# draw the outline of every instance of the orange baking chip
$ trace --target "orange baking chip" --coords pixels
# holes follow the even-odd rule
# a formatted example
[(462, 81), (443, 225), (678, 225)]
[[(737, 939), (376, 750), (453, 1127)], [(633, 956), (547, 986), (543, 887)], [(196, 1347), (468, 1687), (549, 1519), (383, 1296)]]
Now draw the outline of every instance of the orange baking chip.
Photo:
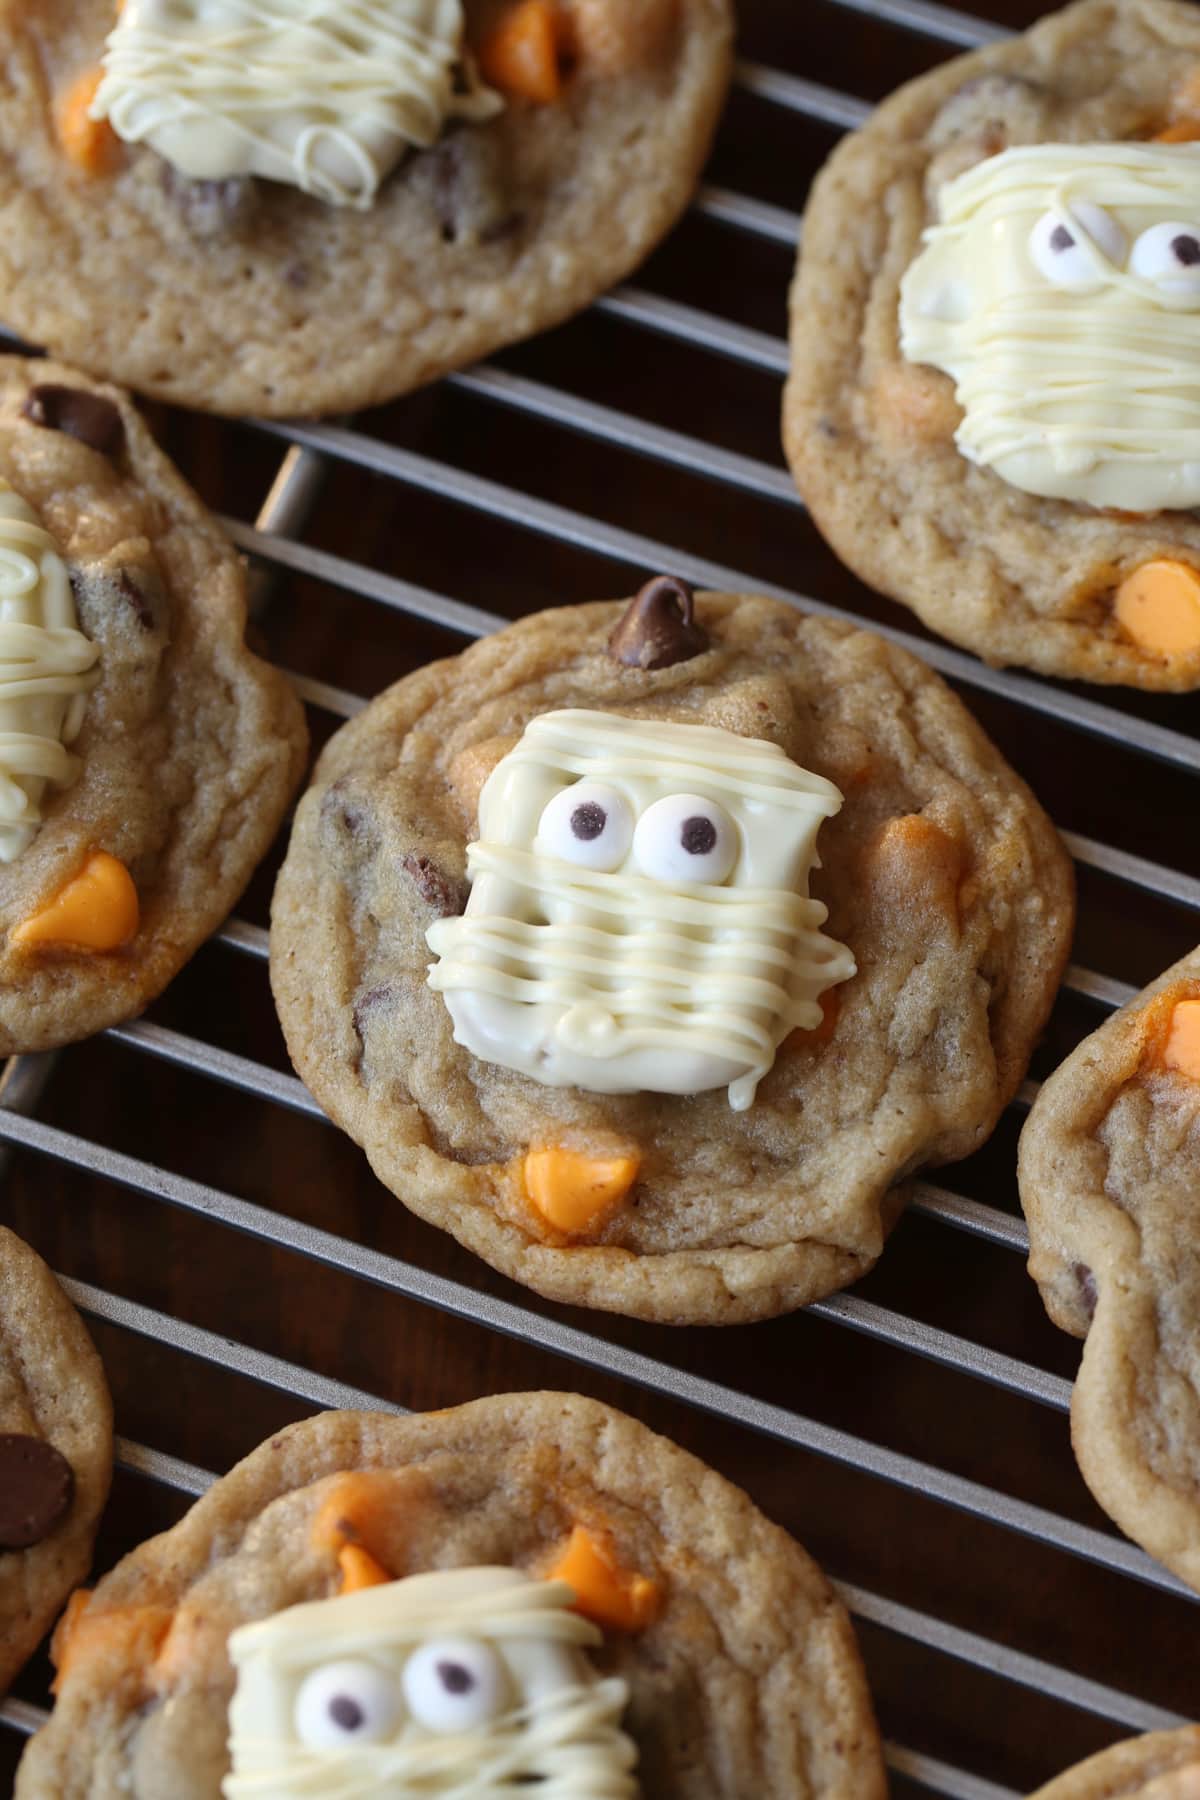
[(49, 946), (95, 951), (111, 951), (126, 945), (138, 931), (139, 907), (136, 889), (127, 869), (118, 859), (103, 851), (91, 851), (80, 871), (68, 881), (42, 909), (17, 925), (11, 933), (12, 942), (28, 949)]
[(113, 1684), (149, 1670), (174, 1618), (169, 1608), (152, 1605), (96, 1610), (90, 1604), (92, 1595), (86, 1591), (73, 1596), (51, 1643), (57, 1670), (53, 1688), (57, 1693), (65, 1679), (78, 1667), (88, 1662), (102, 1668)]
[(1200, 1081), (1200, 1000), (1191, 999), (1177, 1002), (1172, 1010), (1168, 1032), (1162, 1054), (1162, 1062), (1165, 1067), (1174, 1069), (1194, 1080)]
[(1200, 139), (1200, 118), (1177, 120), (1155, 134), (1153, 141), (1167, 143), (1188, 142)]
[(559, 58), (563, 43), (563, 26), (557, 7), (548, 0), (519, 0), (501, 19), (484, 41), (479, 52), (479, 66), (485, 81), (505, 94), (543, 104), (555, 103), (561, 97), (562, 81)]
[(623, 1567), (607, 1534), (594, 1533), (576, 1524), (563, 1554), (547, 1573), (547, 1579), (565, 1582), (574, 1590), (577, 1610), (602, 1627), (624, 1631), (641, 1630), (654, 1619), (661, 1605), (662, 1591), (659, 1583)]
[(403, 1473), (387, 1470), (360, 1470), (343, 1472), (333, 1482), (327, 1495), (318, 1508), (310, 1528), (310, 1540), (314, 1548), (338, 1555), (348, 1546), (377, 1549), (394, 1535), (398, 1513), (408, 1512), (412, 1486)]
[(1162, 656), (1179, 656), (1200, 651), (1200, 572), (1187, 564), (1167, 558), (1149, 561), (1123, 580), (1116, 593), (1115, 614), (1122, 627), (1141, 649)]
[(393, 1578), (370, 1553), (357, 1544), (346, 1544), (337, 1555), (341, 1577), (340, 1593), (350, 1593), (390, 1582)]
[(83, 173), (94, 176), (110, 172), (114, 166), (120, 149), (120, 141), (107, 120), (92, 120), (89, 111), (102, 77), (102, 70), (96, 68), (81, 75), (57, 98), (54, 107), (54, 122), (60, 145), (71, 163)]
[(621, 1204), (636, 1180), (641, 1161), (635, 1154), (596, 1158), (555, 1146), (530, 1150), (524, 1159), (522, 1173), (526, 1193), (538, 1212), (558, 1231), (571, 1235), (597, 1228)]

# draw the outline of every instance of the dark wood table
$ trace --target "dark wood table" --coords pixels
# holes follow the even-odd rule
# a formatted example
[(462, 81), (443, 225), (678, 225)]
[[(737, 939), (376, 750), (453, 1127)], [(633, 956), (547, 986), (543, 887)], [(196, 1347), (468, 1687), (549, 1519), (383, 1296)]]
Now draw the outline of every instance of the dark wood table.
[[(96, 1559), (100, 1569), (181, 1514), (192, 1492), (277, 1427), (321, 1404), (319, 1382), (257, 1360), (257, 1352), (408, 1408), (442, 1407), (485, 1393), (532, 1386), (579, 1387), (643, 1417), (743, 1484), (853, 1595), (880, 1720), (895, 1751), (895, 1790), (993, 1800), (1026, 1790), (1153, 1716), (1196, 1712), (1194, 1603), (1108, 1567), (1122, 1550), (1076, 1474), (1062, 1403), (1078, 1349), (1050, 1326), (1015, 1249), (910, 1211), (849, 1314), (838, 1303), (756, 1328), (681, 1333), (552, 1308), (513, 1287), (406, 1212), (372, 1177), (361, 1154), (292, 1088), (260, 950), (278, 847), (237, 911), (241, 928), (205, 948), (138, 1028), (76, 1047), (54, 1060), (30, 1123), (0, 1116), (0, 1138), (17, 1139), (0, 1196), (0, 1214), (67, 1276), (84, 1285), (125, 1443)], [(654, 564), (716, 563), (919, 635), (914, 619), (862, 588), (827, 552), (783, 479), (777, 421), (794, 229), (809, 178), (863, 100), (874, 100), (970, 38), (977, 20), (913, 2), (928, 30), (884, 21), (905, 5), (743, 0), (743, 75), (732, 96), (700, 202), (619, 299), (461, 379), (362, 417), (340, 443), (153, 409), (160, 437), (211, 506), (247, 523), (259, 514), (291, 435), (321, 449), (291, 461), (287, 505), (269, 515), (308, 548), (267, 561), (256, 631), (275, 659), (307, 678), (315, 741), (329, 735), (345, 697), (366, 695), (463, 639), (399, 604), (373, 571), (511, 618), (543, 605), (628, 592)], [(1200, 854), (1193, 831), (1195, 770), (1147, 755), (1146, 724), (1193, 734), (1196, 702), (1100, 694), (1108, 734), (1083, 734), (1027, 702), (1044, 684), (959, 682), (964, 698), (1066, 829), (1178, 869), (1194, 883), (1173, 900), (1153, 875), (1121, 881), (1082, 843), (1079, 964), (1107, 979), (1065, 990), (1033, 1073), (1048, 1072), (1125, 982), (1145, 981), (1194, 943)], [(1014, 1107), (984, 1151), (939, 1178), (948, 1189), (996, 1207), (1000, 1234), (1017, 1220)], [(407, 1295), (273, 1241), (310, 1225), (408, 1264)], [(229, 1196), (266, 1210), (267, 1235), (237, 1229), (219, 1215)], [(990, 21), (1019, 27), (1043, 9), (1033, 0), (991, 0)], [(44, 1704), (48, 1666), (37, 1660), (17, 1685), (18, 1701)], [(1099, 1564), (1064, 1542), (1078, 1525), (1106, 1535)], [(334, 580), (314, 571), (310, 550), (349, 560)], [(20, 1736), (0, 1731), (0, 1769), (12, 1772)], [(1049, 1511), (1048, 1542), (1030, 1534), (1030, 1506)], [(465, 492), (465, 476), (500, 485)]]

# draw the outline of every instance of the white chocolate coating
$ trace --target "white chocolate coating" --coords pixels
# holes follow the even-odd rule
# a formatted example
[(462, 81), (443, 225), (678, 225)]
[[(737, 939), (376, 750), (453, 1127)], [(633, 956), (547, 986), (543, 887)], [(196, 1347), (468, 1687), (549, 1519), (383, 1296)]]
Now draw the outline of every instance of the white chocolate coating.
[[(852, 955), (820, 931), (828, 910), (807, 895), (820, 823), (840, 810), (841, 795), (831, 783), (800, 768), (776, 745), (710, 727), (648, 721), (584, 710), (564, 710), (537, 717), (485, 783), (479, 806), (480, 840), (467, 848), (472, 887), (464, 917), (438, 920), (426, 934), (438, 961), (430, 967), (430, 986), (445, 994), (458, 1041), (483, 1060), (518, 1070), (542, 1083), (605, 1093), (640, 1092), (694, 1093), (726, 1084), (735, 1111), (747, 1108), (782, 1039), (794, 1028), (821, 1024), (820, 993), (856, 972)], [(639, 821), (656, 803), (681, 794), (716, 802), (732, 820), (739, 839), (733, 869), (723, 884), (653, 880), (636, 872), (636, 845), (612, 872), (597, 872), (549, 853), (536, 834), (543, 811), (555, 796), (580, 777), (618, 789)]]
[[(1200, 285), (1180, 271), (1173, 280), (1146, 234), (1170, 222), (1200, 234), (1200, 144), (1114, 143), (1079, 146), (1042, 145), (1012, 148), (973, 167), (941, 190), (941, 223), (932, 227), (901, 285), (901, 348), (907, 359), (940, 367), (952, 376), (965, 415), (955, 437), (962, 454), (1029, 493), (1137, 512), (1200, 506)], [(1048, 277), (1047, 214), (1075, 238), (1062, 286)], [(1118, 231), (1088, 231), (1089, 208), (1101, 208)]]
[(79, 734), (89, 689), (97, 682), (98, 647), (80, 633), (67, 569), (33, 510), (0, 479), (0, 862), (11, 862), (32, 842), (42, 821), (40, 805), (47, 783), (67, 787), (78, 776), (78, 760), (63, 747)]
[[(407, 146), (433, 145), (450, 117), (482, 119), (501, 109), (501, 98), (480, 85), (463, 50), (463, 0), (128, 0), (108, 40), (102, 80), (90, 116), (107, 119), (121, 139), (147, 143), (189, 178), (211, 180), (253, 174), (292, 184), (327, 202), (366, 209)], [(455, 91), (460, 71), (465, 91)]]
[[(598, 1678), (584, 1651), (602, 1641), (600, 1632), (570, 1608), (574, 1595), (565, 1583), (540, 1581), (512, 1568), (475, 1568), (428, 1573), (289, 1609), (233, 1632), (228, 1647), (239, 1678), (229, 1714), (232, 1770), (222, 1785), (227, 1800), (389, 1800), (418, 1793), (481, 1800), (529, 1787), (542, 1800), (637, 1800), (636, 1749), (618, 1725), (629, 1694), (623, 1680)], [(480, 1642), (499, 1660), (505, 1705), (498, 1715), (470, 1730), (432, 1730), (418, 1723), (404, 1701), (406, 1667), (414, 1655), (431, 1644), (465, 1637)], [(372, 1741), (320, 1747), (302, 1741), (295, 1727), (298, 1695), (324, 1667), (365, 1662), (372, 1665), (371, 1693), (362, 1692), (373, 1730), (394, 1695), (399, 1721), (387, 1736)]]

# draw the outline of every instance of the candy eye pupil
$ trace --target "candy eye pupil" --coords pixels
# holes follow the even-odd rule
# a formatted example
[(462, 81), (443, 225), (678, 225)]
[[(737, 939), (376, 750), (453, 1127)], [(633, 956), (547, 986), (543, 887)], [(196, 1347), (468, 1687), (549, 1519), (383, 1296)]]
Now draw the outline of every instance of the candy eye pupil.
[(684, 820), (680, 830), (680, 841), (684, 850), (691, 855), (708, 855), (713, 849), (717, 840), (717, 830), (712, 821), (704, 816), (696, 815)]
[(607, 824), (607, 814), (601, 806), (594, 802), (586, 802), (574, 808), (570, 820), (570, 828), (575, 838), (587, 842), (594, 841), (602, 834)]
[(1177, 261), (1186, 268), (1200, 263), (1200, 241), (1195, 236), (1180, 234), (1172, 239), (1170, 248)]
[(1063, 224), (1059, 223), (1055, 227), (1050, 236), (1049, 243), (1051, 249), (1060, 253), (1065, 251), (1073, 246), (1075, 241), (1071, 233)]
[(365, 1718), (364, 1710), (354, 1699), (347, 1695), (337, 1695), (329, 1702), (328, 1711), (330, 1717), (336, 1725), (347, 1731), (357, 1731), (362, 1725)]
[(469, 1670), (463, 1664), (452, 1662), (439, 1662), (436, 1666), (437, 1674), (447, 1692), (454, 1695), (461, 1695), (471, 1692), (477, 1683)]

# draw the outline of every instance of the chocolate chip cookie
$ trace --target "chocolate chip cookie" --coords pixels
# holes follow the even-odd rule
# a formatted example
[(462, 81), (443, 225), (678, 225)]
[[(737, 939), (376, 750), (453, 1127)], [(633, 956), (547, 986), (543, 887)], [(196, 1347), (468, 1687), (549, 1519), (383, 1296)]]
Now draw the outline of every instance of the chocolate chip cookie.
[(838, 147), (812, 189), (791, 305), (792, 368), (783, 412), (787, 453), (814, 520), (842, 558), (871, 585), (912, 607), (931, 628), (997, 664), (1018, 663), (1048, 674), (1179, 692), (1200, 686), (1200, 108), (1200, 14), (1180, 0), (1081, 0), (1020, 36), (946, 63), (900, 90)]
[(1038, 1790), (1031, 1800), (1200, 1800), (1200, 1727), (1189, 1726), (1173, 1731), (1157, 1732), (1120, 1743), (1092, 1757)]
[(731, 0), (465, 0), (365, 0), (349, 22), (338, 5), (245, 7), (232, 0), (128, 0), (115, 24), (110, 0), (42, 0), (7, 13), (0, 34), (0, 309), (9, 326), (95, 373), (175, 402), (231, 414), (312, 415), (385, 400), (572, 315), (640, 262), (687, 204), (730, 78)]
[(713, 1800), (751, 1793), (769, 1800), (881, 1800), (886, 1791), (880, 1748), (853, 1634), (841, 1604), (812, 1560), (728, 1481), (616, 1410), (577, 1396), (543, 1393), (494, 1397), (426, 1416), (331, 1412), (285, 1429), (220, 1480), (173, 1529), (128, 1555), (55, 1639), (60, 1681), (54, 1717), (28, 1747), (16, 1781), (19, 1800), (83, 1800), (98, 1778), (135, 1800), (214, 1800), (254, 1793), (316, 1793), (325, 1768), (363, 1784), (354, 1791), (406, 1791), (420, 1773), (422, 1793), (462, 1792), (463, 1776), (491, 1772), (499, 1788), (573, 1773), (581, 1792)]
[(1019, 1163), (1021, 1198), (1030, 1227), (1030, 1268), (1051, 1317), (1061, 1328), (1086, 1340), (1072, 1401), (1072, 1440), (1081, 1472), (1099, 1502), (1122, 1529), (1195, 1588), (1200, 1588), (1200, 1494), (1195, 1473), (1200, 1452), (1200, 1368), (1195, 1329), (1200, 1273), (1194, 1226), (1195, 1192), (1200, 1176), (1200, 956), (1200, 950), (1179, 962), (1087, 1038), (1044, 1085), (1021, 1136)]
[(1054, 995), (1072, 931), (1071, 865), (1043, 811), (936, 674), (874, 636), (767, 599), (692, 592), (660, 576), (635, 599), (538, 613), (392, 687), (330, 742), (301, 804), (273, 903), (270, 973), (294, 1065), (330, 1115), (363, 1146), (377, 1174), (406, 1204), (506, 1273), (551, 1298), (673, 1323), (727, 1323), (775, 1315), (853, 1281), (874, 1262), (902, 1201), (894, 1189), (917, 1167), (966, 1155), (984, 1140), (1017, 1086)]
[(108, 1494), (112, 1460), (112, 1411), (102, 1365), (80, 1319), (44, 1263), (20, 1238), (0, 1227), (0, 1693), (4, 1692), (89, 1568), (98, 1519)]
[(245, 573), (239, 556), (159, 450), (127, 397), (57, 364), (0, 358), (0, 1043), (0, 1055), (59, 1046), (139, 1013), (223, 920), (273, 836), (302, 771), (306, 739), (301, 709), (287, 682), (244, 648)]

